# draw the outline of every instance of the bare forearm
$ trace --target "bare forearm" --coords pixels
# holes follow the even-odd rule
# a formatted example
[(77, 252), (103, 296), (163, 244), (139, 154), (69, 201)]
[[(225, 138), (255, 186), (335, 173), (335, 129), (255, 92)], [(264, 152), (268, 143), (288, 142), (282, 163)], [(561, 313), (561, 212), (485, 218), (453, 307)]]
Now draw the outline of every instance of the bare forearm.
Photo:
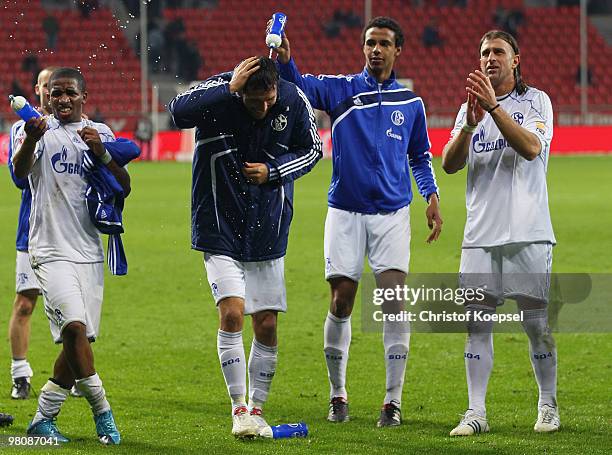
[(491, 115), (503, 136), (511, 147), (522, 157), (529, 161), (535, 159), (539, 154), (541, 150), (541, 144), (537, 136), (519, 125), (503, 109), (499, 108), (493, 111)]
[(120, 166), (113, 160), (109, 162), (106, 166), (117, 180), (123, 189), (125, 198), (127, 197), (131, 191), (131, 179), (127, 170)]
[(14, 173), (17, 178), (22, 179), (27, 177), (31, 170), (34, 163), (34, 153), (36, 146), (36, 141), (28, 137), (27, 136), (18, 150), (13, 156), (12, 160)]
[(443, 150), (442, 166), (446, 173), (451, 174), (455, 173), (464, 167), (469, 153), (469, 146), (472, 135), (461, 129), (458, 134), (446, 144)]

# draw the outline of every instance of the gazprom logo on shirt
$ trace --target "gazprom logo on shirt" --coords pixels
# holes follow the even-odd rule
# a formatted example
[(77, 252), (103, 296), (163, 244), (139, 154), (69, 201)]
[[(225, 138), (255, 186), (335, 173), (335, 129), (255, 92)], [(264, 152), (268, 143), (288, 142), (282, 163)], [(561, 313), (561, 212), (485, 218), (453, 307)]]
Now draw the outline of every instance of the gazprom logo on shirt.
[(486, 136), (484, 127), (481, 127), (478, 134), (473, 135), (472, 142), (474, 153), (480, 153), (491, 152), (497, 150), (505, 149), (508, 145), (507, 141), (503, 137), (494, 141), (490, 141), (486, 142), (485, 139)]
[(71, 163), (67, 162), (67, 149), (64, 145), (61, 151), (52, 156), (51, 161), (52, 166), (56, 173), (62, 173), (75, 174), (82, 175), (82, 163)]
[(391, 138), (395, 139), (399, 141), (402, 141), (402, 136), (399, 134), (394, 133), (391, 128), (390, 128), (386, 130), (386, 135)]

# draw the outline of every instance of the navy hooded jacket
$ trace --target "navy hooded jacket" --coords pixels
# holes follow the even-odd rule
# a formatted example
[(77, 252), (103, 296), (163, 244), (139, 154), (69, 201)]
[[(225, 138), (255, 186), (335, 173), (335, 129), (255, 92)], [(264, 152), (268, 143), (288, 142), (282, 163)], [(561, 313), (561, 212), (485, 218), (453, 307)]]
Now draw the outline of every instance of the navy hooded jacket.
[[(238, 261), (261, 261), (279, 258), (285, 255), (293, 209), (293, 181), (311, 170), (322, 155), (322, 146), (318, 133), (313, 110), (304, 93), (293, 84), (282, 80), (277, 84), (277, 100), (263, 119), (257, 120), (249, 115), (239, 95), (230, 93), (229, 88), (232, 73), (224, 73), (212, 77), (174, 98), (168, 107), (177, 128), (196, 128), (196, 144), (193, 163), (192, 200), (192, 248), (212, 254), (226, 255)], [(260, 185), (250, 184), (241, 172), (245, 162), (267, 164), (269, 172), (269, 181)]]

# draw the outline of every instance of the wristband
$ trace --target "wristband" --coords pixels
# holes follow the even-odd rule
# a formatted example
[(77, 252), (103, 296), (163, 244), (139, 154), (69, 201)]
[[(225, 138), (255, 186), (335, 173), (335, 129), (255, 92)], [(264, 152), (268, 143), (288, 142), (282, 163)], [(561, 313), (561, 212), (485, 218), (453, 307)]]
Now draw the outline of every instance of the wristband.
[(496, 109), (500, 107), (500, 104), (499, 103), (491, 109), (487, 111), (490, 114)]
[(112, 159), (112, 155), (107, 150), (103, 155), (99, 157), (100, 161), (105, 165), (108, 165)]
[(466, 121), (462, 127), (462, 131), (464, 131), (467, 133), (471, 134), (475, 132), (477, 128), (477, 125), (469, 125)]

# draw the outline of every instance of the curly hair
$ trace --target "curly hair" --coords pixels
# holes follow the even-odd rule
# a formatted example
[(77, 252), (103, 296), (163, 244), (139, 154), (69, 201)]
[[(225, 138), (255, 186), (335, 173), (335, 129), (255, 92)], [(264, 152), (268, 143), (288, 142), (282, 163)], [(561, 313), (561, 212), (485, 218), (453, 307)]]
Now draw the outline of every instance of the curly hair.
[(82, 74), (79, 70), (75, 68), (66, 67), (62, 67), (53, 71), (49, 79), (49, 86), (51, 86), (51, 82), (57, 79), (64, 78), (68, 78), (76, 80), (78, 88), (82, 92), (86, 90), (86, 85), (85, 80)]
[(365, 35), (367, 31), (371, 28), (386, 28), (394, 32), (395, 40), (395, 47), (402, 47), (404, 42), (404, 35), (400, 25), (393, 18), (382, 16), (371, 19), (362, 30), (361, 40), (362, 46), (365, 42)]

